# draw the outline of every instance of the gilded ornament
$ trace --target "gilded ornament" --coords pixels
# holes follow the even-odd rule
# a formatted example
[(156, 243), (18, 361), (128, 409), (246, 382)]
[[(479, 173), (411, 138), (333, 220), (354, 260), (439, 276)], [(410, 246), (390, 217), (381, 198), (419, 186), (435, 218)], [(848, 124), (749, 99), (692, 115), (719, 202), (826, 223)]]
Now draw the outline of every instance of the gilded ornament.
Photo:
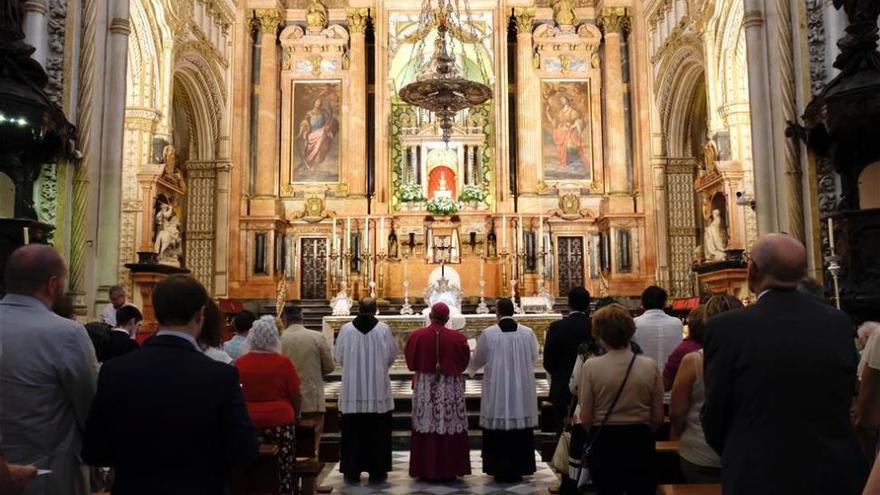
[(599, 56), (597, 53), (593, 53), (591, 57), (591, 67), (595, 69), (600, 67), (601, 61)]
[(327, 8), (318, 0), (311, 0), (306, 11), (306, 21), (309, 33), (312, 34), (319, 33), (327, 27), (328, 13)]
[(276, 9), (255, 9), (254, 12), (255, 18), (260, 29), (265, 34), (272, 34), (276, 33), (282, 22), (282, 17), (281, 12)]
[(309, 60), (312, 70), (312, 75), (319, 76), (321, 72), (321, 68), (322, 58), (320, 55), (313, 55)]
[(570, 27), (574, 25), (576, 21), (576, 17), (573, 8), (572, 2), (568, 0), (557, 0), (553, 5), (553, 10), (554, 20), (559, 27)]
[(578, 195), (570, 193), (562, 196), (559, 201), (559, 205), (564, 217), (579, 216), (580, 204), (580, 199)]
[(605, 34), (614, 33), (619, 33), (630, 29), (630, 21), (629, 10), (624, 7), (609, 7), (602, 10), (597, 20), (599, 26)]
[(365, 8), (348, 8), (346, 12), (347, 14), (347, 20), (350, 34), (362, 34), (365, 32), (369, 10)]
[(536, 11), (536, 7), (516, 7), (514, 10), (514, 15), (516, 19), (517, 33), (520, 34), (530, 34), (533, 28)]

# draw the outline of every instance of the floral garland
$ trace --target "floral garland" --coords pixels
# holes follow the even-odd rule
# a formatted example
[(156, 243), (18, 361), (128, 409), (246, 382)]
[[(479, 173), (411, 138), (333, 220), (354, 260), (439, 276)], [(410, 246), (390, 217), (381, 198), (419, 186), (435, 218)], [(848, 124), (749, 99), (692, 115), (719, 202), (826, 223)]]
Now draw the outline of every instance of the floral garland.
[(469, 201), (481, 202), (485, 201), (488, 195), (481, 187), (472, 184), (468, 184), (463, 187), (458, 197), (458, 201), (463, 202), (471, 202)]
[(399, 202), (408, 203), (424, 201), (426, 199), (423, 195), (421, 185), (414, 183), (409, 183), (402, 185), (398, 191), (397, 195)]
[(433, 215), (452, 215), (457, 213), (460, 208), (458, 202), (446, 197), (435, 197), (428, 202), (426, 206), (426, 210)]

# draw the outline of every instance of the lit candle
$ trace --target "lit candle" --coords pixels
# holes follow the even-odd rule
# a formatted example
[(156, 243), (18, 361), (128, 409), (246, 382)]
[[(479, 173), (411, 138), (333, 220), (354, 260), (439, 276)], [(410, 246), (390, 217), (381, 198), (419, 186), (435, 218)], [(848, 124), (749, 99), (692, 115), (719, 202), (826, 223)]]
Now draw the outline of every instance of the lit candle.
[(835, 249), (834, 231), (833, 226), (833, 218), (829, 217), (828, 220), (828, 235), (829, 239), (830, 251), (833, 253)]
[(24, 227), (23, 230), (23, 241), (24, 245), (28, 245), (30, 243), (29, 240), (29, 227)]
[(517, 243), (518, 241), (517, 247), (518, 251), (523, 251), (523, 218), (521, 214), (518, 219), (517, 232)]
[(332, 240), (331, 249), (333, 250), (337, 250), (337, 238), (336, 223), (336, 219), (335, 216), (332, 220)]
[(351, 217), (347, 217), (346, 222), (346, 229), (345, 246), (346, 250), (350, 252), (351, 230)]
[(480, 260), (480, 280), (482, 281), (484, 278), (484, 260), (485, 260), (484, 256), (481, 255)]
[(377, 241), (377, 251), (385, 251), (381, 248), (384, 248), (387, 243), (387, 237), (385, 234), (385, 229), (384, 224), (385, 220), (384, 216), (380, 218)]
[(507, 227), (506, 216), (502, 216), (502, 247), (505, 251), (507, 247)]

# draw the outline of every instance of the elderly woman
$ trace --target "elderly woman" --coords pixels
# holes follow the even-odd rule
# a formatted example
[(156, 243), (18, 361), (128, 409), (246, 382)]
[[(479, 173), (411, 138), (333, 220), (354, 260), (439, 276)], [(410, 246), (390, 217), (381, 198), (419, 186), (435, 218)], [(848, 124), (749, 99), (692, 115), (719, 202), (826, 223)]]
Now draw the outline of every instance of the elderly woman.
[(300, 379), (290, 359), (281, 354), (281, 343), (274, 317), (264, 316), (254, 322), (246, 339), (245, 353), (233, 363), (240, 373), (240, 381), (248, 412), (262, 443), (266, 443), (278, 445), (279, 475), (280, 494), (294, 494), (295, 436), (295, 422), (300, 406)]
[[(705, 386), (703, 380), (703, 351), (701, 349), (685, 355), (674, 380), (669, 411), (673, 436), (679, 439), (679, 454), (682, 471), (688, 483), (720, 483), (721, 460), (717, 453), (707, 444), (702, 427), (700, 416), (705, 398)], [(715, 295), (705, 305), (694, 309), (689, 316), (690, 332), (702, 336), (708, 319), (726, 311), (742, 307), (742, 303), (732, 295)]]
[(582, 427), (591, 433), (592, 456), (590, 470), (598, 495), (614, 494), (655, 495), (656, 483), (653, 473), (655, 446), (653, 433), (663, 422), (663, 385), (660, 371), (653, 359), (633, 353), (630, 342), (635, 330), (635, 324), (628, 310), (618, 304), (612, 304), (594, 313), (592, 320), (593, 335), (608, 349), (604, 355), (587, 359), (583, 366), (578, 390), (580, 411), (579, 416)]

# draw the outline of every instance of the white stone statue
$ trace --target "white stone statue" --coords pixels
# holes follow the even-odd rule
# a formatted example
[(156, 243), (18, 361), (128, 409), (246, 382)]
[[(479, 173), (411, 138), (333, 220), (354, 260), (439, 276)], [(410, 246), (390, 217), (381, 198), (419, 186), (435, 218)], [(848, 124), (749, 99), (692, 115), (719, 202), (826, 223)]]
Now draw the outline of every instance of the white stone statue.
[(333, 316), (349, 316), (353, 302), (347, 293), (347, 282), (341, 282), (339, 291), (330, 302)]
[(158, 211), (155, 216), (156, 222), (156, 233), (154, 247), (159, 263), (180, 267), (181, 243), (180, 222), (174, 210), (173, 205), (169, 203), (160, 203)]
[(713, 209), (710, 223), (706, 228), (703, 246), (705, 257), (707, 261), (722, 261), (726, 259), (727, 237), (727, 233), (722, 224), (721, 213), (719, 209)]

